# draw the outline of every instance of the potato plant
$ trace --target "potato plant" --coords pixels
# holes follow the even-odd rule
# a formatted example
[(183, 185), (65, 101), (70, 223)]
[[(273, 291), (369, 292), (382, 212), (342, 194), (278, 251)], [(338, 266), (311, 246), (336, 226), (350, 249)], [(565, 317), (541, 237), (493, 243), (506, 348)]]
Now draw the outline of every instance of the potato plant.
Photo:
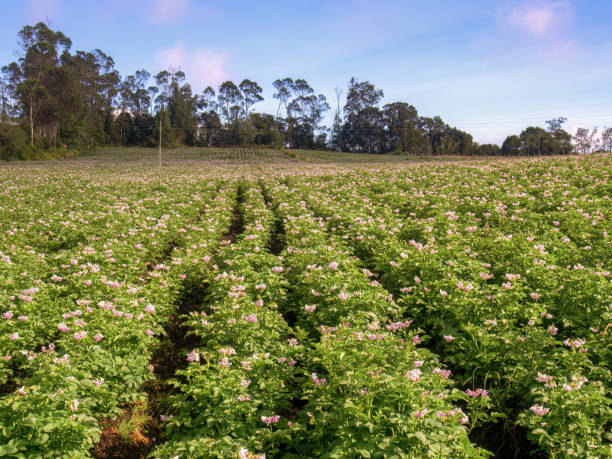
[(160, 435), (150, 438), (144, 456), (165, 458), (358, 457), (488, 457), (508, 452), (484, 438), (481, 432), (510, 431), (522, 445), (514, 452), (557, 458), (610, 456), (612, 295), (611, 160), (609, 155), (506, 161), (337, 163), (285, 158), (284, 154), (241, 149), (170, 158), (163, 170), (138, 168), (138, 157), (108, 163), (97, 157), (46, 167), (27, 165), (1, 169), (0, 220), (0, 457), (89, 457), (108, 432), (108, 425), (124, 418), (137, 405), (145, 422), (159, 427)]

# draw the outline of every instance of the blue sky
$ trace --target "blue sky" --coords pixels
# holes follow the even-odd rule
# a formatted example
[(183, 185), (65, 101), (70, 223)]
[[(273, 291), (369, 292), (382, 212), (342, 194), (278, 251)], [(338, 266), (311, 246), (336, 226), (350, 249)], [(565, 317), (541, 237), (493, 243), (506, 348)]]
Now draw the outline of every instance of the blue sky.
[(472, 133), (477, 141), (501, 143), (507, 134), (518, 133), (528, 124), (544, 126), (545, 120), (562, 115), (568, 118), (566, 128), (572, 132), (578, 127), (612, 126), (612, 2), (608, 0), (553, 0), (511, 1), (507, 0), (353, 1), (331, 0), (254, 1), (148, 0), (27, 0), (3, 3), (0, 21), (0, 64), (15, 60), (16, 36), (22, 26), (43, 20), (72, 39), (74, 50), (99, 48), (112, 57), (123, 76), (143, 67), (154, 73), (165, 68), (182, 68), (196, 91), (231, 78), (238, 82), (246, 77), (256, 81), (264, 88), (265, 101), (255, 106), (258, 111), (276, 112), (272, 83), (278, 77), (304, 78), (335, 107), (334, 87), (345, 87), (352, 76), (371, 82), (385, 91), (384, 103), (399, 100), (413, 104), (423, 116), (440, 115), (446, 122)]

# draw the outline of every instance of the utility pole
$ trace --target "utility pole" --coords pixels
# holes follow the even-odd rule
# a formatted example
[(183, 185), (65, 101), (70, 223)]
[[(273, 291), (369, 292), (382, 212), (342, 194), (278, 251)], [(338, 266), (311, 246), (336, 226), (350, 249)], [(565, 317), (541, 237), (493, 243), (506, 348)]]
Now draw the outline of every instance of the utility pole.
[(162, 120), (160, 115), (159, 135), (159, 144), (158, 163), (158, 164), (161, 169), (162, 163)]

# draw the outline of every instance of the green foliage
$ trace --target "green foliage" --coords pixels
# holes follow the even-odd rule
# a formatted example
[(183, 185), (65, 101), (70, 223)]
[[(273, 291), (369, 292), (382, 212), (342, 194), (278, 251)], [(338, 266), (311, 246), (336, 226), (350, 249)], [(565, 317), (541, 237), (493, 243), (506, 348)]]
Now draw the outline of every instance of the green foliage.
[[(500, 416), (529, 429), (528, 438), (553, 457), (600, 457), (609, 454), (608, 426), (612, 415), (610, 405), (609, 334), (611, 292), (607, 260), (610, 252), (608, 227), (599, 225), (610, 217), (600, 190), (608, 184), (610, 158), (604, 156), (591, 163), (544, 161), (531, 164), (501, 165), (489, 170), (439, 168), (434, 166), (407, 173), (384, 174), (364, 181), (351, 173), (343, 179), (331, 179), (300, 197), (325, 223), (324, 229), (340, 233), (379, 276), (380, 283), (387, 287), (406, 316), (415, 319), (427, 334), (430, 344), (457, 373), (455, 378), (460, 386), (487, 388), (492, 414), (469, 416), (486, 422)], [(573, 204), (590, 202), (589, 211), (575, 211)], [(294, 189), (312, 181), (296, 179), (287, 184)], [(542, 178), (547, 173), (559, 178), (558, 184)], [(508, 193), (498, 188), (500, 179), (507, 184)], [(585, 180), (594, 185), (586, 190)], [(590, 213), (601, 215), (594, 221)]]
[[(552, 120), (546, 123), (552, 123), (548, 131), (538, 127), (527, 127), (519, 136), (513, 135), (506, 138), (502, 146), (501, 154), (505, 156), (514, 156), (523, 155), (534, 156), (558, 154), (559, 155), (572, 153), (571, 135), (561, 128), (565, 119), (561, 118), (558, 120)], [(494, 154), (499, 154), (499, 151)]]
[(153, 140), (155, 145), (159, 145), (160, 131), (160, 119), (161, 121), (161, 135), (162, 147), (167, 148), (171, 148), (177, 146), (177, 141), (175, 129), (174, 129), (170, 120), (170, 114), (167, 110), (163, 110), (158, 113), (154, 122)]
[[(333, 457), (486, 457), (492, 454), (473, 442), (472, 432), (502, 423), (518, 435), (528, 451), (554, 457), (606, 457), (610, 455), (611, 386), (610, 305), (610, 156), (454, 162), (416, 162), (403, 156), (364, 156), (359, 169), (341, 163), (352, 154), (291, 150), (238, 149), (177, 149), (169, 152), (160, 174), (154, 153), (144, 148), (111, 150), (54, 166), (15, 163), (1, 169), (5, 198), (0, 204), (0, 454), (16, 457), (87, 457), (110, 421), (126, 439), (151, 421), (163, 425), (164, 436), (151, 453), (154, 457)], [(145, 401), (144, 387), (166, 387), (159, 400)]]
[(0, 159), (7, 161), (13, 159), (25, 159), (23, 156), (26, 150), (27, 144), (27, 135), (21, 127), (8, 124), (0, 123)]
[(498, 156), (502, 153), (502, 149), (498, 145), (494, 144), (474, 144), (473, 149), (473, 154), (479, 156)]

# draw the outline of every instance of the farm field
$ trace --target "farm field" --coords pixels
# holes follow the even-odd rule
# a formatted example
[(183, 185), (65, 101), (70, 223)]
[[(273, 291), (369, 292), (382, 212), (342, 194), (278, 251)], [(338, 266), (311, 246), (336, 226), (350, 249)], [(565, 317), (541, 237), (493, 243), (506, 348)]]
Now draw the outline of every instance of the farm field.
[(106, 149), (63, 161), (0, 164), (0, 457), (95, 457), (224, 458), (483, 457), (595, 458), (612, 456), (612, 337), (612, 155), (513, 159), (418, 159), (399, 156), (353, 155), (326, 152), (235, 149), (165, 149), (163, 167), (157, 168), (157, 150)]

